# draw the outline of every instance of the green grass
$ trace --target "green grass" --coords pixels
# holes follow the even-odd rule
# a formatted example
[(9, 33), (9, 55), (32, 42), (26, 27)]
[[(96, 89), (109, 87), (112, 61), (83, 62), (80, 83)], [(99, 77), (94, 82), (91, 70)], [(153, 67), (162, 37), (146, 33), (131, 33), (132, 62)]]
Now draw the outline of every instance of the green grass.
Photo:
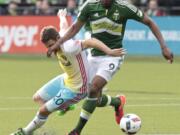
[[(124, 93), (127, 97), (127, 104), (125, 108), (126, 113), (136, 113), (142, 118), (142, 128), (138, 134), (180, 134), (180, 126), (179, 122), (180, 118), (180, 58), (176, 58), (174, 64), (169, 64), (161, 58), (157, 57), (133, 57), (131, 56), (126, 59), (120, 71), (115, 76), (112, 81), (108, 84), (106, 93), (114, 96), (120, 93)], [(19, 127), (23, 127), (33, 118), (37, 111), (38, 107), (31, 99), (32, 95), (45, 83), (50, 79), (61, 73), (57, 61), (54, 59), (48, 59), (43, 56), (37, 56), (31, 57), (23, 55), (19, 56), (10, 56), (6, 55), (4, 56), (0, 56), (0, 126), (0, 135), (7, 135), (14, 131)], [(105, 108), (97, 108), (83, 131), (82, 135), (124, 135), (114, 121), (113, 110), (110, 106)], [(50, 116), (48, 122), (39, 130), (37, 130), (36, 135), (51, 135), (64, 135), (75, 126), (78, 119), (82, 102), (81, 101), (75, 111), (71, 111), (62, 117), (57, 116), (55, 113)]]

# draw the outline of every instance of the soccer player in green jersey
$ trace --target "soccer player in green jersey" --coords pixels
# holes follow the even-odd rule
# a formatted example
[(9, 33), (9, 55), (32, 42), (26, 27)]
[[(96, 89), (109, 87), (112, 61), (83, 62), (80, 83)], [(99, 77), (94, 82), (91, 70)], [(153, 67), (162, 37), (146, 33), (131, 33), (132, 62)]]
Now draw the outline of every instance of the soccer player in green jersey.
[[(122, 48), (122, 42), (124, 35), (127, 19), (132, 19), (148, 26), (157, 39), (159, 43), (162, 53), (164, 57), (169, 63), (173, 63), (173, 55), (170, 50), (167, 46), (159, 29), (157, 25), (145, 14), (140, 10), (133, 5), (124, 0), (87, 0), (81, 8), (78, 17), (77, 21), (73, 24), (71, 26), (63, 37), (55, 44), (48, 50), (47, 55), (50, 56), (56, 49), (58, 45), (73, 37), (80, 30), (84, 24), (88, 23), (90, 24), (91, 36), (100, 40), (111, 48)], [(116, 121), (118, 125), (123, 114), (123, 106), (125, 102), (125, 96), (120, 96), (116, 98), (112, 98), (106, 95), (102, 95), (102, 89), (112, 77), (118, 70), (123, 60), (123, 57), (114, 58), (106, 55), (101, 51), (96, 49), (92, 49), (91, 54), (89, 58), (89, 62), (92, 67), (92, 79), (91, 88), (87, 100), (84, 102), (80, 116), (79, 122), (75, 128), (69, 135), (79, 135), (91, 115), (97, 106), (103, 107), (107, 105), (111, 105), (115, 106), (115, 115)]]

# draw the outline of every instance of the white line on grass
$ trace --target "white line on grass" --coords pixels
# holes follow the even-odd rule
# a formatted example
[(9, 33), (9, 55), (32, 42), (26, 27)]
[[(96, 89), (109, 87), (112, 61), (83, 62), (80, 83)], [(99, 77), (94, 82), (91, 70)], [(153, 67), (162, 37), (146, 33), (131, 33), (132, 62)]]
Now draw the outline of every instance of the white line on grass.
[[(162, 97), (160, 98), (156, 97), (158, 98), (154, 98), (144, 97), (146, 98), (142, 97), (139, 98), (135, 97), (136, 98), (132, 97), (128, 98), (127, 96), (127, 100), (132, 100), (136, 101), (141, 100), (180, 100), (180, 98), (176, 98), (166, 97), (162, 98)], [(0, 97), (0, 100), (30, 100), (28, 99), (32, 100), (32, 97)]]
[(24, 111), (37, 110), (39, 108), (31, 107), (2, 107), (1, 106), (0, 111)]
[(125, 106), (130, 107), (167, 107), (180, 106), (180, 103), (171, 103), (167, 104), (163, 103), (164, 104), (129, 104)]
[(32, 97), (0, 97), (0, 100), (27, 100), (32, 99)]
[[(128, 107), (173, 107), (180, 106), (180, 102), (179, 104), (177, 103), (171, 103), (169, 104), (130, 104), (125, 106)], [(17, 111), (21, 110), (22, 111), (37, 110), (39, 108), (37, 107), (2, 107), (1, 106), (0, 111)], [(80, 106), (75, 107), (79, 109), (82, 107)]]
[(152, 134), (137, 134), (140, 135), (180, 135), (180, 134), (170, 134), (172, 133), (167, 134), (163, 133), (165, 134), (159, 134), (161, 133), (155, 134), (156, 133)]
[(180, 98), (157, 98), (159, 97), (155, 98), (148, 98), (150, 97), (143, 98), (139, 97), (141, 98), (136, 98), (138, 97), (134, 98), (133, 97), (129, 98), (127, 96), (127, 100), (132, 100), (136, 101), (141, 100), (179, 100), (180, 102)]

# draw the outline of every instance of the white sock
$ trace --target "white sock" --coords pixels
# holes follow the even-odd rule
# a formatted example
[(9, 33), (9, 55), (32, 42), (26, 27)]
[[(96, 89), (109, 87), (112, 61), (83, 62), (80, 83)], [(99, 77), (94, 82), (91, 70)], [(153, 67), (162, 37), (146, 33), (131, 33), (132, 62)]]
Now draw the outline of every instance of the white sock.
[(27, 134), (30, 134), (35, 130), (39, 128), (43, 125), (44, 125), (47, 119), (48, 118), (40, 115), (39, 116), (39, 112), (32, 121), (24, 128), (23, 127), (23, 131)]

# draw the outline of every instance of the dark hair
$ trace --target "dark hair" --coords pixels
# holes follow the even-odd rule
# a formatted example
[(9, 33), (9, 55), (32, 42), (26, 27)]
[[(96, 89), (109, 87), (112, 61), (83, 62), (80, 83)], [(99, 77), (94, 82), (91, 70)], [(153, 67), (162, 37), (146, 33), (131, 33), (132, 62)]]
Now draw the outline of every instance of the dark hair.
[(51, 39), (53, 40), (57, 40), (57, 38), (59, 35), (59, 34), (55, 27), (51, 26), (45, 26), (47, 27), (43, 27), (43, 30), (42, 28), (40, 36), (41, 42), (46, 43)]

